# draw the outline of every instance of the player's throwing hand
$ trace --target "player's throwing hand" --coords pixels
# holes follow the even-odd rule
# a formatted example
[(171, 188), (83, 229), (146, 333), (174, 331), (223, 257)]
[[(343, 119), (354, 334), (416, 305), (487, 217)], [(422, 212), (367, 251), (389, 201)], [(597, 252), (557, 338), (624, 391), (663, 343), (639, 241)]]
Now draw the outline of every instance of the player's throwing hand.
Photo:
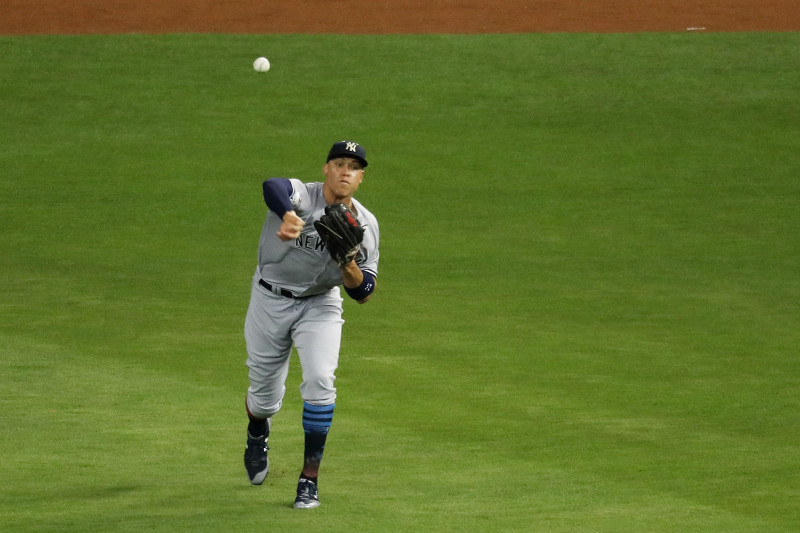
[(284, 215), (282, 223), (276, 235), (283, 241), (293, 240), (298, 238), (305, 224), (303, 220), (296, 215), (294, 211), (287, 211)]

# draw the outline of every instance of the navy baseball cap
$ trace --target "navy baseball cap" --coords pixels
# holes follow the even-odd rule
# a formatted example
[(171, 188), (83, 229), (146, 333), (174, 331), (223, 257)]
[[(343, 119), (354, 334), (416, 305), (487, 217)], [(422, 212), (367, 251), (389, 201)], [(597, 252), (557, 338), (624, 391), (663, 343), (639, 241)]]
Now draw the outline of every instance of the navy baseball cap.
[(329, 152), (326, 162), (339, 157), (346, 157), (356, 159), (365, 167), (368, 165), (366, 158), (366, 152), (364, 148), (356, 142), (350, 141), (340, 141), (333, 144)]

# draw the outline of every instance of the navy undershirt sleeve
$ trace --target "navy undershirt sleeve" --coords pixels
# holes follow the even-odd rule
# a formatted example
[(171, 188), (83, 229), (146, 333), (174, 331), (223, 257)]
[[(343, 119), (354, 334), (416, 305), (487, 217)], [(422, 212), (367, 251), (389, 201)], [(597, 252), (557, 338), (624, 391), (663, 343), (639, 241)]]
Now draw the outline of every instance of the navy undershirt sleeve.
[(271, 178), (263, 182), (263, 193), (265, 202), (269, 209), (282, 219), (286, 212), (294, 209), (290, 199), (293, 192), (293, 188), (289, 179), (283, 178)]

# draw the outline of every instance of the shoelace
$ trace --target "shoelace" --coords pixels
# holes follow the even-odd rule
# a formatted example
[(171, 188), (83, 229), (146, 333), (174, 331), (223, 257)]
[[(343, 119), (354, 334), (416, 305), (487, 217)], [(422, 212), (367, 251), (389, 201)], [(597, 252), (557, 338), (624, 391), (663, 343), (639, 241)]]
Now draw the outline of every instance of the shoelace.
[(299, 491), (299, 497), (310, 498), (315, 496), (316, 491), (313, 482), (309, 481), (303, 481), (302, 486)]
[[(266, 440), (262, 443), (257, 439), (249, 439), (247, 449), (248, 454), (252, 454), (263, 447), (263, 451), (266, 452), (270, 449)], [(251, 444), (253, 444), (256, 446), (251, 447)]]

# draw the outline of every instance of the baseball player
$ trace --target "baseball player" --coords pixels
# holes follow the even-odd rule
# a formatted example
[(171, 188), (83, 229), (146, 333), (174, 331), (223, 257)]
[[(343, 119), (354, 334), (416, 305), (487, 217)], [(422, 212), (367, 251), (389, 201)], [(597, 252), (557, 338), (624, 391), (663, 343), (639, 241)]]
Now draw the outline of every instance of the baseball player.
[(268, 209), (258, 248), (258, 265), (252, 281), (251, 297), (244, 328), (250, 381), (245, 402), (249, 419), (244, 462), (251, 484), (260, 485), (268, 473), (268, 443), (272, 417), (281, 409), (292, 346), (296, 347), (302, 369), (301, 395), (303, 399), (302, 425), (305, 435), (304, 462), (298, 482), (295, 508), (313, 508), (319, 506), (317, 482), (320, 464), (335, 408), (336, 390), (334, 386), (343, 321), (340, 284), (348, 296), (361, 303), (368, 301), (377, 285), (379, 230), (376, 218), (353, 197), (362, 181), (367, 164), (365, 148), (351, 140), (333, 143), (323, 167), (324, 182), (304, 183), (297, 179), (271, 178), (263, 182), (263, 195)]

